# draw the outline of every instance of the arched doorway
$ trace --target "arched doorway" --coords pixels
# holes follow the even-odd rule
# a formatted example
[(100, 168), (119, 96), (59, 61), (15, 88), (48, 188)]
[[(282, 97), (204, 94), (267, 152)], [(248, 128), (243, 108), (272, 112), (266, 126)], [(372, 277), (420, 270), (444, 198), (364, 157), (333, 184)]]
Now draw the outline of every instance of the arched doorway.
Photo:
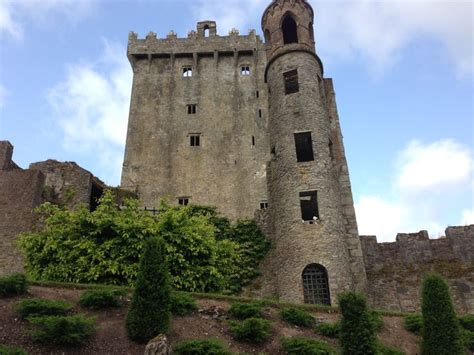
[(328, 280), (327, 271), (322, 265), (316, 264), (311, 264), (306, 266), (302, 273), (303, 288), (304, 294), (304, 303), (315, 304), (331, 305), (330, 296)]
[(284, 44), (297, 43), (298, 43), (298, 39), (297, 26), (296, 22), (290, 14), (286, 14), (282, 23), (282, 30), (283, 34)]

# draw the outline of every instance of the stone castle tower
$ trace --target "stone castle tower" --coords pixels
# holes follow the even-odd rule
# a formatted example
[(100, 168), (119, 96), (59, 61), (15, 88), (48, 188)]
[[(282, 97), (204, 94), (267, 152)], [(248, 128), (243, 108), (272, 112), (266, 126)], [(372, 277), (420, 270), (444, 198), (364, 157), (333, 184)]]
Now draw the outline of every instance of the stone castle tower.
[(335, 302), (333, 295), (348, 289), (365, 290), (366, 276), (356, 222), (351, 189), (332, 81), (324, 78), (322, 62), (316, 54), (313, 30), (313, 9), (306, 0), (274, 0), (264, 12), (262, 21), (265, 43), (253, 31), (242, 37), (235, 29), (226, 36), (218, 36), (215, 21), (198, 22), (197, 31), (191, 31), (186, 38), (178, 38), (172, 31), (164, 40), (151, 33), (144, 39), (138, 39), (135, 33), (129, 35), (128, 55), (134, 74), (128, 132), (122, 178), (122, 187), (136, 191), (146, 206), (154, 206), (160, 198), (166, 197), (180, 204), (197, 203), (217, 206), (222, 213), (234, 219), (258, 216), (273, 245), (262, 271), (265, 291), (287, 301), (330, 304)]

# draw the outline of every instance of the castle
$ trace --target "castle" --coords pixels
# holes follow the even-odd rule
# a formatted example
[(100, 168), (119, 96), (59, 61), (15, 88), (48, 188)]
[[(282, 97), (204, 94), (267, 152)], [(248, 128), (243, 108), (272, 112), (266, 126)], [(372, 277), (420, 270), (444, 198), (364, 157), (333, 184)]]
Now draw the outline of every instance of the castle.
[[(261, 275), (246, 291), (249, 295), (276, 296), (282, 300), (302, 303), (337, 304), (336, 294), (346, 290), (358, 290), (366, 293), (373, 307), (402, 311), (419, 310), (419, 289), (423, 275), (429, 271), (437, 271), (447, 278), (458, 312), (474, 313), (474, 225), (446, 228), (446, 237), (431, 241), (427, 233), (397, 234), (397, 242), (378, 244), (375, 236), (359, 236), (332, 79), (324, 77), (322, 62), (316, 53), (313, 29), (314, 10), (306, 0), (274, 0), (265, 10), (261, 21), (265, 42), (254, 31), (242, 36), (235, 29), (226, 36), (218, 36), (216, 23), (212, 21), (199, 22), (196, 31), (191, 31), (186, 38), (180, 38), (173, 32), (161, 40), (152, 31), (142, 40), (133, 32), (129, 34), (128, 55), (134, 73), (128, 130), (121, 187), (138, 196), (145, 207), (154, 207), (161, 198), (168, 198), (176, 204), (185, 205), (191, 203), (217, 206), (220, 212), (233, 219), (255, 218), (272, 243), (272, 249), (260, 267)], [(13, 146), (8, 142), (0, 142), (0, 274), (21, 270), (23, 261), (13, 245), (17, 234), (33, 226), (31, 209), (47, 199), (72, 206), (80, 202), (93, 206), (105, 185), (91, 174), (73, 163), (50, 161), (33, 164), (24, 171), (12, 162)], [(74, 201), (67, 200), (70, 188), (75, 190)]]

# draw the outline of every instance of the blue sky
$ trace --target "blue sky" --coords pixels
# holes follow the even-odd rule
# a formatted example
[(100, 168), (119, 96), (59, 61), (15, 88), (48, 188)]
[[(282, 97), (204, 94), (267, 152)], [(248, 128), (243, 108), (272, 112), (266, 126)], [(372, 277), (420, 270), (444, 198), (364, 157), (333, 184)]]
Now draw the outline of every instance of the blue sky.
[[(474, 145), (473, 108), (473, 6), (471, 1), (413, 1), (403, 0), (381, 1), (312, 1), (315, 12), (315, 32), (317, 51), (325, 66), (325, 76), (334, 78), (339, 110), (352, 182), (360, 233), (377, 235), (380, 241), (394, 240), (396, 233), (428, 229), (432, 237), (441, 236), (446, 226), (474, 223), (473, 149)], [(53, 158), (65, 161), (75, 161), (111, 185), (119, 184), (125, 137), (132, 76), (126, 57), (127, 33), (134, 30), (142, 38), (151, 30), (162, 38), (172, 29), (183, 38), (201, 20), (216, 19), (219, 34), (226, 35), (230, 29), (237, 28), (243, 34), (254, 27), (260, 33), (260, 17), (269, 0), (196, 0), (190, 1), (108, 0), (0, 0), (0, 139), (8, 139), (15, 145), (14, 160), (25, 169), (32, 162)]]

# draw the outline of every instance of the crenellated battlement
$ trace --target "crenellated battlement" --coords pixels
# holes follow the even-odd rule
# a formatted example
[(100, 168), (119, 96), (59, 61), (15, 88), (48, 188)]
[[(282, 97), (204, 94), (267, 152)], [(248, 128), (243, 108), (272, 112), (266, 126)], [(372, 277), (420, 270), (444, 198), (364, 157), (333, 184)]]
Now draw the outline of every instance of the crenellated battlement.
[[(218, 36), (216, 24), (214, 21), (204, 21), (197, 24), (197, 29), (189, 32), (186, 38), (180, 38), (174, 31), (170, 31), (165, 38), (159, 38), (155, 32), (150, 32), (143, 38), (138, 38), (138, 34), (134, 32), (129, 32), (128, 45), (128, 57), (131, 62), (138, 59), (151, 59), (159, 57), (184, 56), (197, 54), (200, 55), (238, 54), (242, 53), (246, 54), (265, 49), (262, 40), (252, 28), (247, 35), (241, 35), (237, 29), (232, 29), (227, 36)], [(206, 36), (206, 31), (210, 32)]]

